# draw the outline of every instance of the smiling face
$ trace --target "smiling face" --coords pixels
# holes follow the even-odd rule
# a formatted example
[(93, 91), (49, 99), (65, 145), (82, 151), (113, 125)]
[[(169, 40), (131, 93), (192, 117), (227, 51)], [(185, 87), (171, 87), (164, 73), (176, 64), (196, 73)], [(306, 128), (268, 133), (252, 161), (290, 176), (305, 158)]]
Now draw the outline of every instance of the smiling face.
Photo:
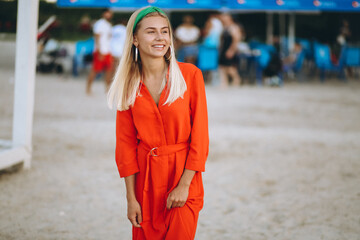
[(146, 17), (139, 22), (136, 33), (135, 32), (133, 44), (139, 49), (140, 55), (142, 59), (149, 58), (163, 58), (169, 48), (170, 44), (170, 31), (169, 26), (167, 20), (163, 17), (158, 15), (154, 16)]

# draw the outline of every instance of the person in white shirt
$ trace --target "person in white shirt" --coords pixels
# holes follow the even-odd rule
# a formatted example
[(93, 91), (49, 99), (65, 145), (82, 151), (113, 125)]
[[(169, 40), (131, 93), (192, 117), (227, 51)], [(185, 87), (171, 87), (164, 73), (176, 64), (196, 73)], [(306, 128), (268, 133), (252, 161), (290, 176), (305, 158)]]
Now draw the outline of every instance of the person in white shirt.
[(114, 13), (109, 9), (105, 9), (102, 15), (102, 18), (97, 21), (94, 25), (93, 29), (95, 41), (95, 50), (93, 54), (93, 66), (88, 77), (86, 91), (89, 96), (91, 93), (91, 89), (92, 83), (99, 72), (105, 71), (105, 77), (106, 91), (109, 89), (111, 81), (112, 73), (112, 66), (113, 62), (112, 57), (110, 50), (111, 39), (112, 31), (112, 26), (110, 21)]
[(120, 61), (122, 55), (126, 37), (126, 20), (122, 19), (121, 20), (120, 19), (114, 27), (113, 25), (112, 32), (111, 45), (110, 49), (113, 59), (113, 73), (115, 72), (116, 68)]
[(198, 48), (197, 43), (200, 37), (200, 30), (194, 23), (194, 19), (191, 15), (187, 15), (183, 17), (183, 23), (177, 28), (175, 32), (175, 36), (178, 41), (179, 48), (178, 53), (178, 60), (190, 63), (195, 64), (198, 54)]

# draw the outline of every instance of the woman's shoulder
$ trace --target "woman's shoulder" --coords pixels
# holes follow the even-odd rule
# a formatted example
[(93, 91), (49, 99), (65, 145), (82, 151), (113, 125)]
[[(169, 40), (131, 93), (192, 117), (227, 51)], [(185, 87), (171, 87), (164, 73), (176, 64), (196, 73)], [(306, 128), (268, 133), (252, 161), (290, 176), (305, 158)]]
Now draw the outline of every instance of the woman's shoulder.
[(190, 63), (178, 62), (179, 67), (183, 75), (186, 74), (186, 75), (191, 74), (193, 74), (197, 72), (197, 71), (201, 71), (200, 69), (193, 64)]
[(191, 85), (196, 84), (197, 81), (203, 81), (202, 73), (200, 69), (193, 64), (189, 63), (178, 62), (179, 67), (184, 78), (188, 86)]

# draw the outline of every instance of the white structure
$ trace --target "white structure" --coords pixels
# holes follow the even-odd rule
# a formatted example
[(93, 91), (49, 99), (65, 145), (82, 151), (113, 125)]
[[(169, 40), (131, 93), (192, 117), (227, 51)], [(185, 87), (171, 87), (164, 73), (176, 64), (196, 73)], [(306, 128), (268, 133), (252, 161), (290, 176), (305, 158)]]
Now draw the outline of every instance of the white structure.
[[(295, 35), (296, 25), (295, 23), (296, 15), (293, 11), (289, 13), (288, 35), (288, 49), (285, 49), (290, 52), (294, 48), (295, 42)], [(274, 29), (273, 24), (273, 12), (267, 12), (267, 18), (266, 39), (266, 43), (270, 45), (273, 44), (273, 33)], [(286, 36), (286, 14), (289, 12), (279, 12), (279, 37), (282, 37)], [(283, 48), (282, 51), (284, 50)]]
[(16, 45), (15, 76), (14, 108), (12, 141), (8, 149), (0, 151), (0, 170), (22, 162), (24, 163), (24, 168), (30, 168), (32, 153), (32, 129), (33, 121), (34, 99), (34, 92), (36, 68), (36, 44), (37, 40), (38, 12), (39, 0), (19, 0), (18, 3), (17, 24)]
[(293, 51), (295, 43), (295, 34), (296, 26), (295, 17), (296, 19), (295, 12), (294, 14), (293, 12), (289, 14), (289, 18), (288, 35), (288, 46), (289, 52), (292, 51)]

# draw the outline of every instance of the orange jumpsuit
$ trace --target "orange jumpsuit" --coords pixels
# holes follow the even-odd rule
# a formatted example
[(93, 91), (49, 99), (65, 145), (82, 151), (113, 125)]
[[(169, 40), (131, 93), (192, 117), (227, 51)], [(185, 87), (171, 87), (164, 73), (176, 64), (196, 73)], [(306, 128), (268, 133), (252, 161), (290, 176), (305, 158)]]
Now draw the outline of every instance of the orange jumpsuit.
[[(208, 154), (209, 139), (207, 110), (204, 81), (201, 71), (192, 64), (184, 63), (178, 63), (187, 85), (187, 90), (184, 94), (183, 98), (179, 98), (170, 105), (162, 105), (166, 100), (166, 88), (161, 94), (158, 107), (143, 83), (140, 89), (140, 93), (133, 106), (129, 110), (117, 112), (116, 127), (116, 161), (121, 178), (136, 173), (135, 195), (141, 207), (143, 221), (140, 228), (133, 227), (133, 239), (161, 240), (166, 239), (171, 240), (182, 239), (180, 240), (194, 239), (199, 212), (203, 206), (203, 199), (204, 193), (201, 172), (205, 171), (205, 164)], [(179, 208), (166, 209), (166, 202), (168, 195), (177, 185), (185, 168), (196, 171), (190, 186), (188, 199), (185, 205)]]

